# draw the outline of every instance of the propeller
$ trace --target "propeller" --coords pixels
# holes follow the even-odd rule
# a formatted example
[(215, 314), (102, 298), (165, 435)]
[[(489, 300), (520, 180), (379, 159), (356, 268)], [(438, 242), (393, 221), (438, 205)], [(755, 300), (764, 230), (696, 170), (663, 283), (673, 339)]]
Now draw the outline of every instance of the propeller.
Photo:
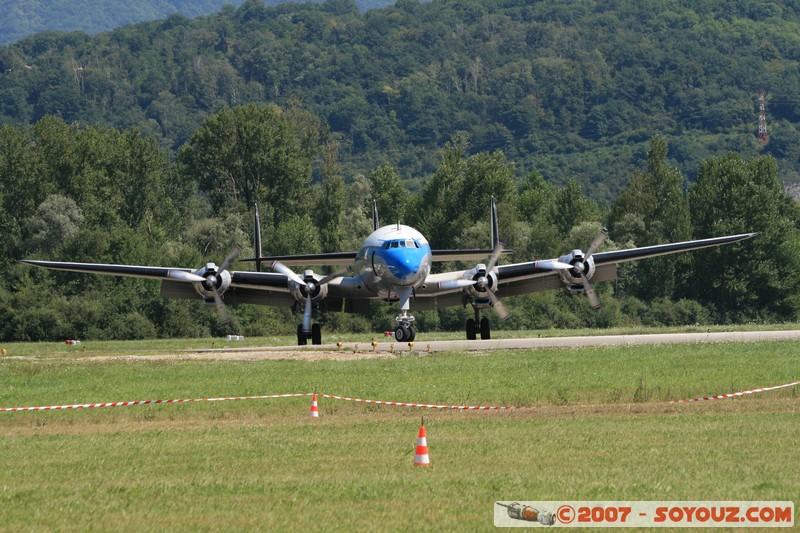
[(303, 325), (303, 331), (307, 333), (311, 333), (312, 307), (312, 302), (315, 289), (323, 286), (335, 279), (344, 276), (350, 269), (344, 269), (325, 276), (318, 281), (314, 281), (313, 278), (303, 279), (291, 269), (278, 261), (274, 261), (271, 265), (272, 269), (288, 277), (292, 281), (300, 286), (305, 286), (306, 290), (306, 299), (304, 308)]
[(212, 274), (205, 278), (201, 278), (206, 284), (213, 296), (214, 302), (220, 321), (224, 324), (229, 323), (231, 319), (229, 314), (218, 290), (218, 277), (223, 272), (227, 270), (230, 265), (241, 252), (241, 246), (236, 244), (230, 253), (226, 257), (216, 273)]
[(585, 264), (608, 236), (607, 228), (603, 228), (599, 234), (594, 239), (591, 243), (586, 253), (583, 258), (572, 265), (573, 273), (580, 279), (591, 306), (594, 309), (599, 309), (601, 305), (598, 295), (589, 281), (584, 274)]
[(493, 291), (489, 288), (489, 273), (493, 271), (504, 249), (504, 243), (499, 241), (492, 254), (483, 274), (476, 279), (475, 284), (479, 291), (485, 292), (491, 301), (494, 308), (502, 320), (506, 320), (510, 317), (510, 313)]
[[(485, 292), (492, 303), (492, 307), (495, 309), (502, 320), (507, 320), (511, 315), (498, 296), (489, 287), (489, 275), (495, 268), (499, 259), (504, 251), (504, 243), (500, 241), (493, 251), (488, 264), (486, 266), (484, 274), (476, 279), (475, 283), (479, 291)], [(570, 270), (574, 265), (553, 259), (549, 260), (536, 261), (534, 266), (546, 270)], [(599, 242), (594, 248), (599, 247)]]

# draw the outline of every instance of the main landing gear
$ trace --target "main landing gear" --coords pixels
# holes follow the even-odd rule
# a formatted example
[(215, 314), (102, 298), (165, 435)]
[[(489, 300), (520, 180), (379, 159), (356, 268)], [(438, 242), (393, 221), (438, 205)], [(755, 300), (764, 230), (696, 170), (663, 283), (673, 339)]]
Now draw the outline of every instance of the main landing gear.
[(486, 317), (481, 318), (479, 310), (476, 307), (475, 312), (475, 319), (471, 318), (466, 321), (466, 336), (468, 340), (476, 340), (478, 332), (480, 334), (482, 340), (489, 340), (491, 337), (490, 324), (488, 318)]
[(302, 323), (297, 326), (297, 335), (298, 345), (302, 346), (307, 345), (308, 338), (312, 340), (312, 345), (321, 345), (321, 328), (319, 324), (313, 324), (310, 331), (305, 331)]

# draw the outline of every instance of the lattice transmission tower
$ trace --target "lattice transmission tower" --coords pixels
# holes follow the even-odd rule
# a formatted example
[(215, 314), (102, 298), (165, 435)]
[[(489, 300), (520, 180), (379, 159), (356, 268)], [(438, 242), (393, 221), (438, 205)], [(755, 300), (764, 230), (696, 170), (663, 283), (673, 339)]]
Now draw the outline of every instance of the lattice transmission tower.
[(763, 143), (768, 142), (769, 138), (767, 129), (766, 114), (765, 92), (762, 88), (759, 92), (759, 116), (758, 135), (758, 139)]

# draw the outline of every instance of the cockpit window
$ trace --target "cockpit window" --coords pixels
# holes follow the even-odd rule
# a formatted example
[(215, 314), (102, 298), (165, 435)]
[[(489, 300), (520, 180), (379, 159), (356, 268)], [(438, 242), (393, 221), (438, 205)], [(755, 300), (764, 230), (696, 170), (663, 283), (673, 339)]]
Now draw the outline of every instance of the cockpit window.
[(385, 241), (382, 246), (383, 249), (396, 248), (420, 248), (420, 244), (413, 239), (404, 239), (400, 240)]

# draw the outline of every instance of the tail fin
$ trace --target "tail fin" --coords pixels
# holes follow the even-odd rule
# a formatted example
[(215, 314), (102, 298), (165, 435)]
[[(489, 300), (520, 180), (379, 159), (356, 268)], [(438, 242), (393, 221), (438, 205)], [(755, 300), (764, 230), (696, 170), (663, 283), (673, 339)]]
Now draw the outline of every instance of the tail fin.
[(261, 261), (262, 257), (261, 238), (261, 231), (258, 207), (255, 203), (254, 218), (254, 241), (255, 261), (256, 271), (261, 273)]
[(500, 243), (499, 234), (498, 218), (495, 199), (492, 195), (491, 200), (491, 241), (492, 249), (496, 249)]

